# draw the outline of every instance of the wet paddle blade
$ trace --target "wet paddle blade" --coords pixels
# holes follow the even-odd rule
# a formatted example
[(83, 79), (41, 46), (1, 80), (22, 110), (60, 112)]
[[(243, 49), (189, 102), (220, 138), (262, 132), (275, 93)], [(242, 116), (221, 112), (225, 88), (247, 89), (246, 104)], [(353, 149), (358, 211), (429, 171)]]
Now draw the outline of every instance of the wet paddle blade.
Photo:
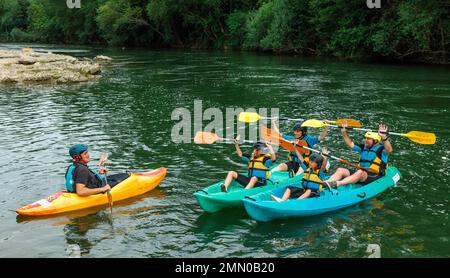
[(247, 122), (247, 123), (251, 122), (255, 122), (259, 121), (262, 117), (258, 114), (253, 112), (243, 112), (239, 114), (239, 121), (243, 122)]
[(421, 144), (428, 144), (430, 145), (435, 144), (436, 140), (436, 137), (434, 133), (429, 133), (418, 131), (412, 131), (406, 134), (402, 134), (400, 135), (408, 138), (412, 141)]
[(332, 123), (334, 123), (340, 126), (345, 122), (347, 122), (347, 124), (349, 127), (353, 127), (360, 128), (362, 127), (362, 125), (360, 121), (352, 119), (337, 119), (337, 120)]
[(100, 156), (100, 158), (98, 164), (99, 166), (103, 166), (106, 162), (108, 159), (108, 153), (102, 153)]
[(311, 120), (305, 120), (307, 121), (303, 122), (301, 126), (303, 126), (315, 128), (320, 128), (326, 125), (326, 124), (319, 120), (313, 119), (309, 119)]
[(108, 201), (110, 210), (111, 215), (112, 213), (113, 201), (112, 196), (110, 190), (107, 190)]
[(216, 141), (220, 139), (217, 134), (209, 132), (197, 132), (194, 138), (194, 143), (199, 144), (212, 144), (216, 142)]

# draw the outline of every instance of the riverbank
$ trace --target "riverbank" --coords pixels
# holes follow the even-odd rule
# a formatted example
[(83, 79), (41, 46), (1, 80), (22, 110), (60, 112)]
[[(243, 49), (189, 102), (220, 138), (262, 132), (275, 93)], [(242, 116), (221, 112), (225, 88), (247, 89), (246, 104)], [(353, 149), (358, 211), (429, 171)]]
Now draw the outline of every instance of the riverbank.
[(85, 58), (77, 58), (67, 55), (56, 54), (49, 52), (36, 52), (29, 48), (25, 48), (20, 51), (10, 51), (0, 50), (0, 84), (19, 84), (42, 83), (54, 83), (58, 84), (84, 82), (97, 79), (101, 77), (102, 65), (111, 61), (111, 58), (104, 56), (98, 56), (93, 59)]

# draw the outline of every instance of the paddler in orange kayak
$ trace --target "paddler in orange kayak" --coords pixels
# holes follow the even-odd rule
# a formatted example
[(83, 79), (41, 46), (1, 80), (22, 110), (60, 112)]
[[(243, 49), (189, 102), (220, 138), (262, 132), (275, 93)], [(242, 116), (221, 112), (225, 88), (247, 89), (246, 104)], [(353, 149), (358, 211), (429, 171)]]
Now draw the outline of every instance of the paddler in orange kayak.
[(107, 169), (103, 167), (97, 172), (89, 167), (88, 164), (90, 161), (90, 155), (88, 151), (88, 146), (83, 144), (76, 144), (69, 149), (69, 154), (74, 160), (73, 164), (68, 167), (65, 177), (66, 179), (66, 188), (68, 192), (76, 193), (80, 196), (88, 196), (105, 192), (118, 183), (128, 177), (128, 174), (120, 174), (108, 176), (108, 185), (105, 181), (105, 178), (100, 175), (107, 173)]

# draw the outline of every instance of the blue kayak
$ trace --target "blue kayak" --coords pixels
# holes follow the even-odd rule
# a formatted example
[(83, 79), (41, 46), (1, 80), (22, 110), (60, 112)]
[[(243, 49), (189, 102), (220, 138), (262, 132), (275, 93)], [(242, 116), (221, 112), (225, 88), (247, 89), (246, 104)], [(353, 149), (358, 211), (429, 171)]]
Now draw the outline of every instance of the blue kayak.
[(276, 219), (296, 217), (305, 217), (324, 213), (348, 207), (372, 198), (398, 183), (401, 177), (401, 175), (397, 168), (393, 167), (388, 167), (386, 171), (386, 175), (369, 184), (363, 186), (359, 184), (352, 184), (339, 187), (337, 189), (327, 190), (326, 188), (321, 192), (319, 197), (315, 197), (304, 199), (289, 199), (288, 201), (280, 202), (272, 201), (269, 195), (274, 195), (281, 198), (287, 187), (282, 187), (245, 198), (243, 201), (245, 208), (250, 217), (258, 221), (265, 222)]

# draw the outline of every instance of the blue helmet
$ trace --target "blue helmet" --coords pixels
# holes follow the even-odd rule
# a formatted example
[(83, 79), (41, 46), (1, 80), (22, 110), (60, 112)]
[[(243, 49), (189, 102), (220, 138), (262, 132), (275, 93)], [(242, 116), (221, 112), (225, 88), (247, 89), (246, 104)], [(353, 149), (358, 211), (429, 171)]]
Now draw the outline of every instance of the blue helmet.
[(307, 127), (302, 126), (300, 123), (296, 123), (293, 128), (293, 131), (302, 131), (304, 135), (305, 134), (307, 133)]
[(263, 142), (259, 141), (257, 141), (257, 142), (253, 144), (253, 148), (259, 150), (260, 150), (264, 149), (265, 145)]
[(74, 157), (75, 155), (79, 155), (85, 151), (89, 150), (88, 149), (88, 146), (84, 144), (75, 144), (77, 145), (73, 145), (69, 150), (69, 153), (71, 157)]
[(309, 161), (314, 161), (320, 168), (323, 162), (323, 158), (320, 154), (314, 153), (312, 154), (311, 154), (309, 158), (311, 160)]

